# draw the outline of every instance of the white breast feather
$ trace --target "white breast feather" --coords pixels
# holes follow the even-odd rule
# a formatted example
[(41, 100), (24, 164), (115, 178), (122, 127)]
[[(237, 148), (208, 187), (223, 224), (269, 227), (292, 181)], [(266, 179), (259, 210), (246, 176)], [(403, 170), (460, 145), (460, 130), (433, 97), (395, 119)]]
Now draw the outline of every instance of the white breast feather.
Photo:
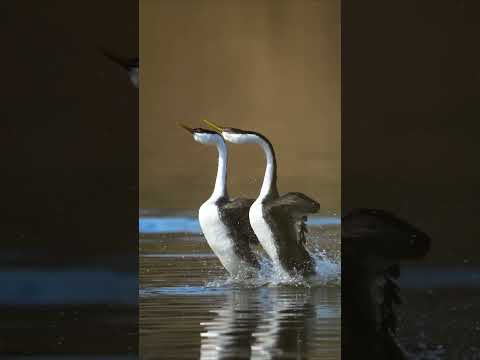
[(213, 202), (208, 201), (199, 208), (199, 220), (202, 231), (210, 247), (225, 268), (231, 275), (235, 276), (244, 271), (247, 264), (243, 263), (241, 259), (235, 254), (234, 247), (234, 240), (229, 235), (228, 228), (221, 222), (218, 206)]
[(268, 224), (265, 220), (263, 214), (263, 206), (261, 201), (255, 201), (250, 208), (249, 215), (250, 223), (254, 232), (262, 246), (276, 266), (280, 264), (277, 250), (275, 244), (274, 236)]

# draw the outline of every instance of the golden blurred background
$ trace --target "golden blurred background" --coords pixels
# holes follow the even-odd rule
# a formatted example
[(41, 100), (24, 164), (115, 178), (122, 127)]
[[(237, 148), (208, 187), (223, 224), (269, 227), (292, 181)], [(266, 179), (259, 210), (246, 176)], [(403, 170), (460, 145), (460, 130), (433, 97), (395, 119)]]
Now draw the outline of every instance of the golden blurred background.
[[(206, 118), (223, 125), (257, 131), (268, 137), (275, 147), (278, 163), (280, 192), (297, 191), (303, 192), (321, 202), (322, 213), (337, 212), (340, 205), (340, 0), (246, 0), (140, 0), (140, 7), (140, 209), (196, 209), (211, 194), (216, 173), (217, 155), (215, 148), (196, 143), (190, 135), (176, 125), (179, 121), (196, 128), (202, 126), (201, 119)], [(229, 145), (229, 191), (231, 196), (257, 197), (262, 182), (265, 162), (261, 149), (255, 145)]]

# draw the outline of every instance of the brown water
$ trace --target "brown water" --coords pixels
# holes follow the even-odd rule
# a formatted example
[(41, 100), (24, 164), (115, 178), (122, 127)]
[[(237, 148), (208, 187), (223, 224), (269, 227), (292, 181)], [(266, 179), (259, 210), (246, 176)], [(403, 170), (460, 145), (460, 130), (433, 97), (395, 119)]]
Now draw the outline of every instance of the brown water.
[[(340, 287), (338, 283), (338, 264), (327, 262), (319, 266), (325, 274), (309, 281), (285, 281), (268, 272), (262, 279), (250, 284), (234, 283), (229, 279), (219, 262), (209, 249), (203, 237), (198, 234), (152, 234), (142, 236), (140, 244), (140, 350), (142, 359), (244, 359), (271, 359), (275, 358), (290, 359), (340, 359)], [(310, 241), (322, 248), (329, 248), (330, 255), (338, 251), (337, 234), (317, 232), (313, 229)]]

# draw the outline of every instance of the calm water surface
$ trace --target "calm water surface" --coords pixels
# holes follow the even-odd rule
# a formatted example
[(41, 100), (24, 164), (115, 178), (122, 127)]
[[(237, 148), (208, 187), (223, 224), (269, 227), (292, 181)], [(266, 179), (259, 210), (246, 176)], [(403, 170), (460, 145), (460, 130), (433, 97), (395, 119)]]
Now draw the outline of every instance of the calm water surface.
[[(157, 231), (144, 231), (140, 244), (140, 348), (142, 359), (241, 359), (245, 358), (258, 359), (340, 359), (340, 332), (341, 328), (340, 287), (338, 281), (338, 265), (333, 261), (319, 266), (326, 274), (308, 282), (296, 281), (284, 283), (280, 280), (268, 279), (249, 284), (232, 282), (210, 250), (202, 235), (198, 233), (193, 218), (185, 218), (186, 231), (181, 232), (181, 220), (170, 218), (163, 228), (160, 221), (153, 225), (150, 220), (148, 227), (157, 226)], [(310, 225), (310, 242), (318, 249), (326, 249), (331, 258), (338, 254), (338, 221), (333, 218), (315, 218)]]

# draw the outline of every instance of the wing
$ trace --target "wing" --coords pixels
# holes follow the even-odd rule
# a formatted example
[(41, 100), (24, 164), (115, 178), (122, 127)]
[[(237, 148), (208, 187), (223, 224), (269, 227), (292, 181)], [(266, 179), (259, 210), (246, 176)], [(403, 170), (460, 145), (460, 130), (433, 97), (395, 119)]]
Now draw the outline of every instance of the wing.
[(394, 334), (395, 334), (397, 327), (397, 317), (395, 311), (394, 306), (403, 303), (400, 294), (400, 288), (397, 283), (387, 271), (384, 276), (385, 282), (383, 288), (383, 301), (381, 304), (381, 308), (382, 328), (387, 329)]
[(318, 212), (320, 206), (318, 202), (301, 193), (295, 192), (291, 192), (283, 195), (278, 198), (266, 203), (264, 210), (273, 215), (278, 215), (292, 219), (295, 223), (297, 231), (297, 239), (300, 243), (305, 244), (305, 235), (308, 231), (306, 225), (307, 215)]
[(222, 217), (224, 222), (231, 227), (242, 233), (243, 237), (247, 237), (249, 245), (260, 245), (256, 236), (250, 224), (249, 215), (249, 210), (254, 201), (253, 199), (240, 198), (236, 198), (228, 201), (222, 207), (223, 216)]
[(278, 198), (268, 202), (267, 207), (273, 211), (279, 210), (290, 213), (295, 216), (303, 216), (307, 214), (316, 213), (320, 208), (319, 203), (304, 194), (296, 192), (291, 192), (283, 195)]

